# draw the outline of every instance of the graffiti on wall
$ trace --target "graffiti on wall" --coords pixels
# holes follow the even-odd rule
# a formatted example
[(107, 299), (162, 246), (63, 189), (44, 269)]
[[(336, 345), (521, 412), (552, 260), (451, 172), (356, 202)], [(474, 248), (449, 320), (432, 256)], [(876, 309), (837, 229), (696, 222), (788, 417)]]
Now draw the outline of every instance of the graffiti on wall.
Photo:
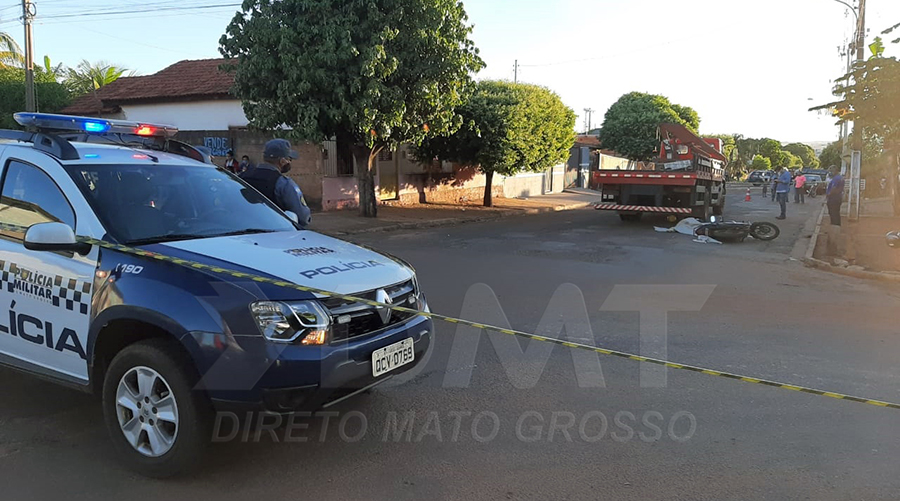
[(231, 148), (231, 143), (230, 138), (224, 137), (203, 137), (203, 145), (210, 150), (212, 155), (218, 157), (224, 157)]

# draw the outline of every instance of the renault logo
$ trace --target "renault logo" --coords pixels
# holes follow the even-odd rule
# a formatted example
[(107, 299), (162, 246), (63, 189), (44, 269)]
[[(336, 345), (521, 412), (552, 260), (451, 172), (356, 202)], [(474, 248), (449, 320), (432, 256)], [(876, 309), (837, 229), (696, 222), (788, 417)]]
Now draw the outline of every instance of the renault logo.
[[(380, 302), (378, 303), (392, 304), (392, 300), (391, 298), (384, 289), (377, 289), (375, 297), (375, 301)], [(378, 313), (381, 319), (383, 324), (388, 324), (391, 317), (392, 309), (379, 306), (377, 307)]]

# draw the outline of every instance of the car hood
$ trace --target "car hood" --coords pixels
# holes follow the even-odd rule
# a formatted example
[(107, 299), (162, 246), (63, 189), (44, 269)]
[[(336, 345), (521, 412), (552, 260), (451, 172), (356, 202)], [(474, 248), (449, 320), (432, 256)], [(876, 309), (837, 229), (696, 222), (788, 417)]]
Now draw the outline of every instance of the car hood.
[(411, 269), (394, 258), (350, 243), (307, 230), (209, 238), (169, 242), (161, 245), (195, 254), (199, 257), (208, 257), (254, 270), (294, 283), (343, 294), (348, 294), (375, 289), (409, 280), (415, 275)]

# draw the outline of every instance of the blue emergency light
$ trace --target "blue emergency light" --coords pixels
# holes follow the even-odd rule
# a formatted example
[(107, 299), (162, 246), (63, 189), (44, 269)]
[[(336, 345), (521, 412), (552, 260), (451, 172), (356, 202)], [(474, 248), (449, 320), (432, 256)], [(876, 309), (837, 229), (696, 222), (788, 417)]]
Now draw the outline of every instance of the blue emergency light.
[(43, 113), (26, 113), (22, 112), (14, 114), (15, 121), (25, 127), (48, 130), (60, 131), (83, 132), (91, 134), (130, 134), (148, 137), (172, 137), (178, 132), (177, 128), (169, 125), (151, 124), (122, 120), (116, 120)]

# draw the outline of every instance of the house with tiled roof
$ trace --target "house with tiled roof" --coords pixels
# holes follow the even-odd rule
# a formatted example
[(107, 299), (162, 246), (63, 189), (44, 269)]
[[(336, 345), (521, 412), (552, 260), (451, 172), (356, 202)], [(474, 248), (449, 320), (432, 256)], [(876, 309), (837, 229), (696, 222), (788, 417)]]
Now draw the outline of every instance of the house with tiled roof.
[(141, 121), (168, 123), (186, 131), (201, 130), (226, 130), (236, 127), (246, 127), (248, 122), (243, 112), (240, 101), (229, 92), (233, 82), (233, 74), (222, 70), (224, 59), (180, 60), (153, 75), (122, 77), (92, 93), (79, 97), (62, 112), (69, 114), (89, 116), (100, 116)]
[[(225, 152), (233, 150), (237, 159), (247, 154), (253, 163), (259, 162), (264, 144), (273, 135), (247, 130), (248, 121), (240, 101), (231, 92), (233, 73), (222, 69), (226, 59), (181, 60), (151, 75), (122, 77), (92, 93), (77, 98), (63, 113), (74, 115), (105, 117), (174, 125), (180, 130), (176, 139), (210, 148), (219, 163), (223, 163)], [(483, 195), (485, 176), (471, 168), (439, 162), (427, 169), (415, 159), (408, 145), (401, 145), (395, 151), (385, 150), (379, 154), (376, 165), (376, 192), (380, 200), (389, 203), (449, 202), (480, 199)], [(357, 183), (352, 166), (338, 161), (334, 141), (326, 141), (321, 144), (295, 142), (294, 147), (300, 154), (289, 174), (302, 189), (310, 207), (327, 210), (358, 206)], [(551, 173), (525, 173), (495, 182), (495, 196), (531, 196), (562, 189), (562, 165), (555, 176)]]

